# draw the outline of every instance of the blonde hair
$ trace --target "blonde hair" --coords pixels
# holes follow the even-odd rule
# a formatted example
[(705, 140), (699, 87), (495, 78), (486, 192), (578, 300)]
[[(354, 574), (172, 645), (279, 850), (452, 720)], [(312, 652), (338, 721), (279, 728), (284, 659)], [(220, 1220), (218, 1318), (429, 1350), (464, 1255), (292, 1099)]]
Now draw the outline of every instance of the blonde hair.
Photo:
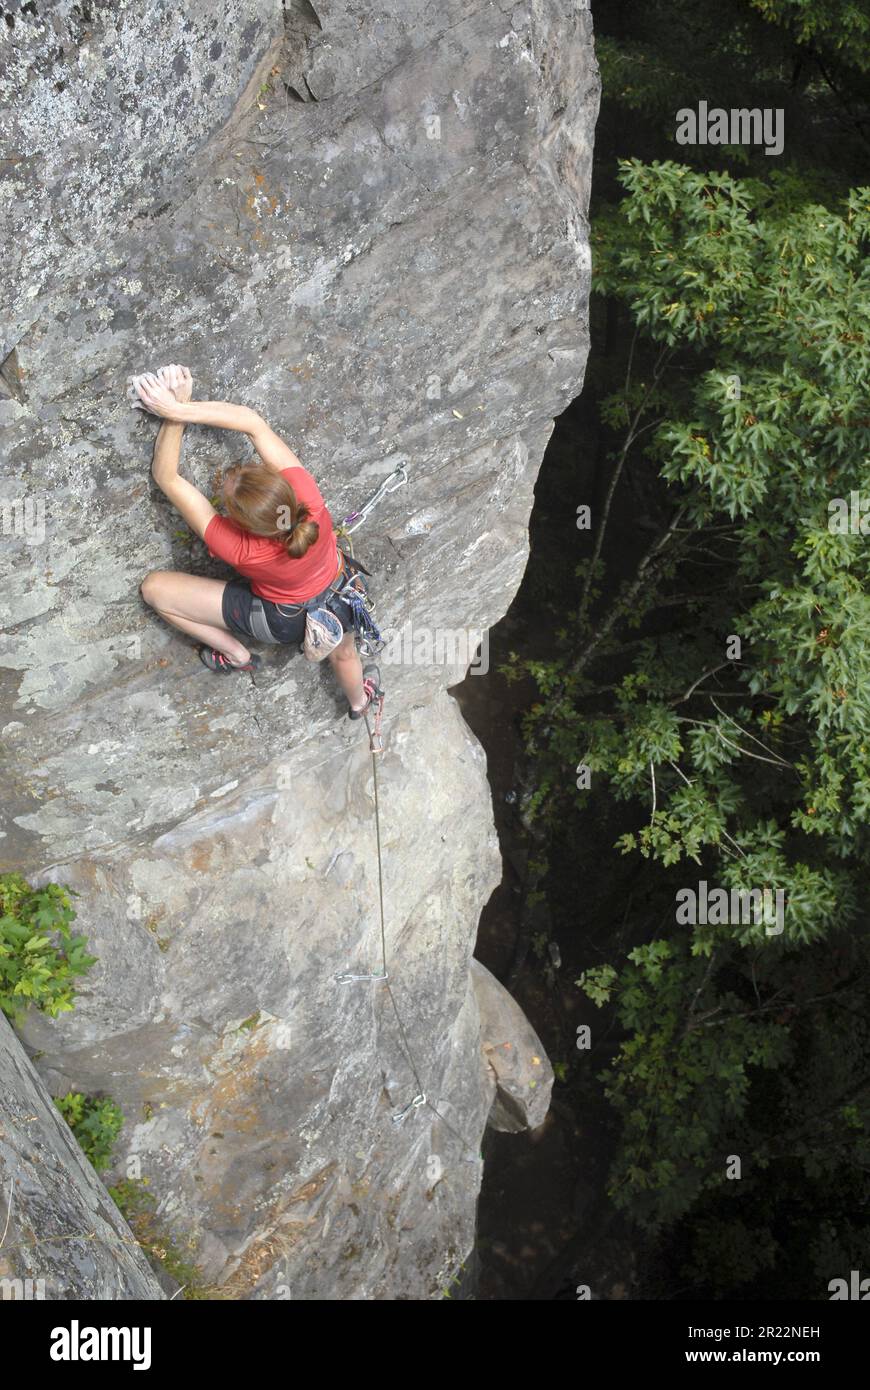
[(298, 500), (293, 488), (282, 475), (257, 464), (238, 464), (228, 469), (224, 475), (224, 495), (229, 516), (240, 526), (253, 534), (278, 541), (291, 558), (301, 558), (319, 536), (319, 525), (310, 520), (310, 509)]

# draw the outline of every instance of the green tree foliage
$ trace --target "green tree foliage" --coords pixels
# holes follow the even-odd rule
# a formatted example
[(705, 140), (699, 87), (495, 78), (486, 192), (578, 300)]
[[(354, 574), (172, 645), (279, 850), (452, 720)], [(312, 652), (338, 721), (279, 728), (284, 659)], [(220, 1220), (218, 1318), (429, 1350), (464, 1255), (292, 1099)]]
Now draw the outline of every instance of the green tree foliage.
[[(646, 454), (667, 481), (679, 484), (680, 524), (697, 537), (722, 521), (734, 556), (734, 589), (716, 663), (737, 677), (738, 706), (723, 710), (704, 675), (705, 645), (652, 661), (652, 649), (619, 692), (621, 736), (614, 741), (611, 724), (592, 732), (587, 762), (611, 776), (620, 793), (634, 794), (657, 773), (657, 812), (640, 836), (643, 849), (670, 862), (739, 833), (758, 840), (748, 804), (756, 779), (742, 791), (735, 772), (749, 761), (774, 770), (778, 802), (788, 804), (790, 825), (808, 836), (836, 836), (839, 856), (863, 847), (870, 810), (870, 595), (870, 552), (865, 535), (831, 531), (830, 499), (849, 496), (867, 482), (870, 412), (865, 393), (870, 365), (870, 189), (853, 191), (840, 215), (815, 205), (782, 215), (766, 190), (719, 175), (706, 177), (670, 163), (646, 167), (627, 161), (622, 176), (629, 195), (617, 216), (600, 230), (599, 289), (627, 302), (635, 322), (671, 362), (677, 350), (696, 359), (674, 391), (659, 390)], [(733, 632), (751, 644), (752, 662), (727, 662), (725, 638)], [(605, 403), (612, 418), (629, 406), (627, 392)], [(699, 683), (685, 700), (678, 687), (688, 671)]]
[(789, 170), (818, 193), (836, 191), (842, 170), (866, 166), (870, 128), (870, 92), (865, 76), (870, 67), (870, 12), (854, 0), (722, 0), (714, 6), (697, 5), (696, 0), (648, 0), (641, 6), (626, 0), (600, 0), (595, 9), (596, 46), (604, 87), (603, 117), (595, 138), (600, 155), (595, 196), (612, 196), (609, 167), (617, 157), (639, 156), (648, 162), (673, 146), (676, 109), (696, 106), (701, 100), (723, 108), (775, 108), (784, 111), (786, 154), (774, 161), (756, 146), (679, 147), (682, 161), (706, 169), (752, 168), (767, 179), (773, 166)]
[[(844, 1143), (867, 1145), (870, 1117), (862, 1055), (839, 1057), (831, 1022), (862, 999), (863, 960), (846, 959), (842, 938), (849, 929), (864, 941), (859, 906), (869, 840), (870, 653), (869, 536), (831, 534), (827, 500), (867, 484), (870, 423), (862, 390), (870, 363), (865, 307), (869, 300), (870, 190), (854, 189), (837, 214), (815, 205), (783, 211), (767, 186), (667, 163), (624, 162), (625, 201), (598, 229), (598, 289), (626, 305), (635, 326), (635, 367), (602, 407), (606, 419), (640, 441), (643, 458), (671, 488), (671, 511), (651, 549), (668, 559), (627, 583), (621, 616), (632, 625), (654, 617), (696, 562), (727, 542), (728, 589), (692, 588), (684, 626), (637, 639), (628, 662), (602, 633), (621, 598), (602, 620), (589, 598), (559, 662), (550, 663), (526, 728), (550, 793), (530, 813), (553, 823), (563, 815), (558, 762), (585, 763), (612, 794), (644, 810), (619, 847), (680, 870), (679, 884), (707, 877), (719, 885), (784, 891), (784, 930), (773, 936), (762, 922), (684, 925), (633, 949), (615, 981), (612, 966), (586, 973), (582, 985), (596, 1005), (612, 999), (625, 1039), (604, 1078), (624, 1127), (610, 1187), (614, 1200), (653, 1229), (673, 1224), (708, 1192), (725, 1190), (725, 1154), (750, 1154), (756, 1171), (775, 1161), (770, 1138), (751, 1124), (753, 1086), (786, 1116), (798, 1165), (831, 1174), (843, 1151), (831, 1146), (831, 1123), (801, 1132), (801, 1089), (794, 1073), (796, 1032), (825, 1082)], [(603, 699), (591, 694), (594, 663), (619, 673)], [(741, 658), (727, 657), (727, 638), (744, 638)], [(569, 790), (579, 810), (587, 794)]]
[(72, 1130), (87, 1159), (98, 1172), (109, 1166), (113, 1149), (124, 1123), (124, 1114), (110, 1097), (92, 1097), (70, 1090), (65, 1096), (54, 1099), (54, 1103)]
[[(701, 877), (726, 888), (782, 890), (783, 930), (772, 934), (762, 920), (676, 925), (673, 907), (625, 958), (586, 972), (580, 984), (594, 1003), (613, 1010), (623, 1038), (602, 1080), (622, 1126), (609, 1188), (612, 1199), (661, 1240), (677, 1243), (687, 1276), (716, 1294), (753, 1281), (794, 1248), (795, 1229), (782, 1215), (788, 1204), (839, 1181), (862, 1212), (870, 1195), (870, 1076), (862, 1034), (870, 968), (862, 890), (870, 856), (870, 534), (831, 529), (830, 500), (860, 491), (870, 504), (870, 262), (870, 188), (853, 188), (833, 207), (797, 198), (791, 178), (743, 179), (674, 162), (621, 161), (622, 201), (596, 222), (596, 284), (628, 325), (626, 362), (600, 397), (600, 415), (615, 445), (595, 545), (556, 660), (519, 664), (541, 691), (525, 722), (534, 771), (524, 814), (553, 843), (563, 832), (566, 814), (583, 817), (605, 795), (623, 802), (636, 827), (623, 833), (616, 848), (658, 867), (659, 887), (696, 886)], [(866, 1235), (864, 1221), (827, 1203), (825, 1221), (803, 1220), (799, 1235), (816, 1260), (801, 1296), (824, 1297), (835, 1249), (844, 1261)], [(630, 466), (641, 496), (662, 504), (632, 573), (614, 576), (613, 552), (627, 539), (624, 516), (610, 510), (623, 469)], [(580, 763), (592, 769), (593, 793), (576, 789), (570, 771)], [(727, 1156), (744, 1156), (740, 1184), (728, 1181)]]
[(76, 977), (84, 975), (97, 959), (87, 954), (85, 937), (72, 935), (71, 924), (76, 915), (72, 907), (70, 890), (54, 883), (34, 890), (19, 873), (0, 874), (0, 1009), (14, 1021), (30, 1003), (53, 1018), (74, 1008)]
[[(602, 1015), (597, 1055), (611, 1058), (598, 1076), (618, 1124), (608, 1189), (614, 1205), (642, 1227), (647, 1294), (674, 1296), (674, 1282), (698, 1296), (762, 1295), (773, 1271), (778, 1297), (826, 1298), (828, 1280), (858, 1266), (867, 1240), (870, 970), (865, 899), (870, 829), (870, 534), (829, 524), (832, 499), (870, 498), (870, 269), (870, 191), (864, 186), (870, 142), (870, 14), (853, 0), (725, 0), (711, 8), (686, 0), (599, 0), (594, 16), (604, 91), (594, 173), (592, 347), (576, 434), (548, 484), (550, 513), (539, 600), (551, 606), (555, 636), (550, 651), (512, 660), (504, 674), (537, 687), (524, 721), (528, 757), (521, 808), (528, 845), (523, 924), (530, 939), (545, 926), (566, 936), (598, 910), (603, 922), (578, 984)], [(698, 105), (784, 110), (785, 149), (777, 158), (757, 146), (676, 145), (677, 110)], [(754, 919), (689, 923), (676, 917), (676, 893), (700, 883), (783, 893), (782, 932)], [(592, 504), (593, 527), (582, 564), (563, 560), (577, 549), (550, 543), (567, 502)]]
[(751, 6), (767, 21), (788, 31), (813, 54), (836, 54), (851, 66), (863, 71), (870, 70), (870, 12), (856, 0), (751, 0)]

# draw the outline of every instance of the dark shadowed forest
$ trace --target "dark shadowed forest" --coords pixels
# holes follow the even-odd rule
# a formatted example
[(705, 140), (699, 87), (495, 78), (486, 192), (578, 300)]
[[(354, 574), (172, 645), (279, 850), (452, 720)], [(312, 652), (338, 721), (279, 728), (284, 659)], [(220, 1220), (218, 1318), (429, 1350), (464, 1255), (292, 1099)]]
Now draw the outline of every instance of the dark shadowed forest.
[[(549, 1127), (540, 1137), (495, 1139), (481, 1209), (481, 1297), (591, 1298), (827, 1300), (866, 1258), (870, 1175), (867, 884), (870, 808), (870, 412), (867, 391), (870, 356), (870, 188), (870, 14), (845, 0), (733, 0), (714, 5), (598, 3), (594, 11), (603, 93), (594, 167), (592, 344), (583, 395), (558, 420), (538, 483), (528, 572), (512, 610), (491, 636), (489, 677), (469, 677), (459, 698), (489, 753), (507, 870), (485, 917), (477, 953), (517, 994), (555, 1061), (557, 1078)], [(718, 108), (771, 112), (753, 144), (716, 122)]]

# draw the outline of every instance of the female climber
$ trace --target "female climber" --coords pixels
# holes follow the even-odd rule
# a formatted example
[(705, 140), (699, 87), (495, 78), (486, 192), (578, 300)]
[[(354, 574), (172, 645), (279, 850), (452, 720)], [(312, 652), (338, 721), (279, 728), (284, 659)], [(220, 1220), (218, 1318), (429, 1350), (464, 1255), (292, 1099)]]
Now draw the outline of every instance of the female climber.
[[(159, 488), (205, 543), (210, 553), (236, 569), (243, 578), (225, 581), (165, 570), (148, 573), (141, 586), (142, 597), (166, 622), (200, 640), (200, 658), (213, 673), (254, 672), (262, 659), (249, 651), (249, 639), (276, 644), (301, 643), (305, 634), (306, 606), (335, 594), (348, 577), (347, 560), (336, 547), (332, 520), (315, 481), (296, 456), (255, 410), (230, 403), (192, 400), (192, 375), (186, 367), (174, 365), (132, 379), (142, 407), (161, 418), (151, 472)], [(229, 519), (218, 515), (208, 498), (177, 473), (185, 425), (198, 424), (244, 432), (251, 441), (262, 463), (237, 464), (225, 471), (222, 488)], [(349, 705), (350, 719), (361, 719), (380, 692), (377, 667), (362, 668), (357, 651), (350, 607), (342, 599), (329, 605), (344, 629), (344, 637), (328, 657)]]

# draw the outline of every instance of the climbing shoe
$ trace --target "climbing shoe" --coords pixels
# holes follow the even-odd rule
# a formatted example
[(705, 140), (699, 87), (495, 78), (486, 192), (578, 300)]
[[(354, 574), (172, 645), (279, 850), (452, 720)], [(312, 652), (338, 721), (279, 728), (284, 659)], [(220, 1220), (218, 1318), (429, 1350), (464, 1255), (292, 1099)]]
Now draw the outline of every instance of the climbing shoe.
[(383, 695), (380, 685), (380, 675), (378, 667), (372, 663), (363, 667), (363, 688), (367, 697), (367, 701), (364, 707), (359, 710), (349, 709), (349, 717), (352, 721), (363, 718), (370, 710), (374, 702)]
[(240, 665), (233, 664), (224, 654), (202, 645), (199, 649), (200, 660), (212, 671), (219, 674), (227, 674), (234, 672), (253, 673), (260, 669), (263, 659), (257, 654), (252, 654), (248, 662)]

